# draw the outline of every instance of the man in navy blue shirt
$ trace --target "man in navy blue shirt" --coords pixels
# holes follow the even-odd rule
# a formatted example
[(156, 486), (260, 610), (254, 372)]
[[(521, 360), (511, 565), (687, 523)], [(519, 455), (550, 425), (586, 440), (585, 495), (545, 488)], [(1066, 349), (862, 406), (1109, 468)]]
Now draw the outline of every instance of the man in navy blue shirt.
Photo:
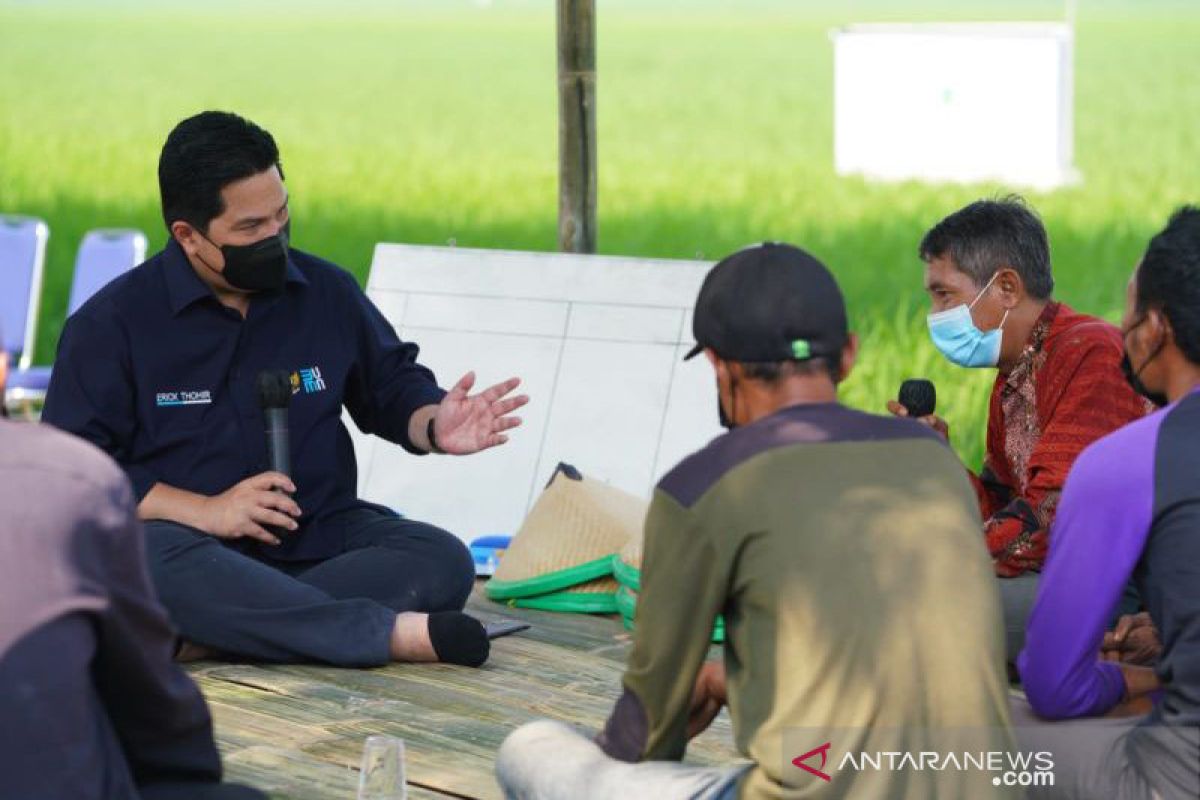
[[(346, 271), (288, 246), (288, 199), (276, 145), (269, 132), (231, 113), (205, 112), (181, 122), (169, 135), (158, 163), (162, 208), (171, 237), (165, 249), (103, 289), (66, 321), (42, 418), (95, 444), (116, 459), (129, 476), (146, 530), (148, 559), (155, 587), (191, 653), (212, 650), (272, 661), (316, 661), (349, 666), (379, 665), (390, 660), (438, 660), (477, 665), (486, 659), (489, 646), (481, 624), (460, 613), (473, 583), (473, 559), (454, 535), (355, 498), (356, 466), (351, 440), (340, 418), (344, 406), (360, 429), (396, 443), (415, 454), (433, 452), (465, 455), (504, 443), (526, 396), (513, 396), (517, 378), (471, 395), (475, 376), (469, 372), (447, 393), (417, 360), (418, 346), (403, 342)], [(256, 381), (265, 370), (288, 375), (291, 476), (270, 471)]]

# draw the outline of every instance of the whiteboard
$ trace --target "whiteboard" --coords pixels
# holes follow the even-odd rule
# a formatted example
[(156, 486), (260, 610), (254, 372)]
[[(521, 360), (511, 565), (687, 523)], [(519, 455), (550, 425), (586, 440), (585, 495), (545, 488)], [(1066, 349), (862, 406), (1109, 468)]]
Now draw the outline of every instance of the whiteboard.
[(469, 369), (477, 370), (479, 389), (516, 375), (532, 400), (521, 413), (524, 423), (504, 446), (468, 457), (414, 457), (391, 443), (359, 434), (347, 417), (359, 459), (359, 496), (445, 528), (467, 541), (491, 533), (513, 534), (560, 461), (570, 462), (586, 474), (647, 498), (656, 482), (683, 458), (722, 432), (717, 421), (715, 379), (706, 358), (681, 361), (694, 342), (691, 333), (692, 306), (711, 263), (701, 262), (378, 244), (366, 291), (403, 339), (420, 345), (420, 362), (431, 368), (447, 388)]
[(996, 181), (1043, 190), (1079, 181), (1073, 162), (1073, 33), (1070, 25), (1057, 23), (943, 23), (900, 25), (857, 25), (834, 31), (834, 160), (837, 173), (887, 181), (914, 179), (937, 182)]

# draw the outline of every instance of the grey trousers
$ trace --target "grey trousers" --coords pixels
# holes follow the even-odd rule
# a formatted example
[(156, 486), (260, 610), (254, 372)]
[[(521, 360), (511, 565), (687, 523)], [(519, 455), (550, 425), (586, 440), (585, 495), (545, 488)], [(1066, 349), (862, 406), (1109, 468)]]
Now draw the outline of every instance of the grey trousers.
[(1143, 725), (1144, 717), (1075, 719), (1049, 722), (1037, 717), (1023, 696), (1010, 695), (1010, 708), (1015, 736), (1021, 751), (1050, 753), (1054, 763), (1054, 785), (1027, 789), (1029, 799), (1096, 800), (1194, 800), (1200, 796), (1200, 730)]
[[(1014, 664), (1024, 646), (1026, 625), (1036, 599), (1041, 576), (1041, 572), (1028, 572), (1013, 578), (997, 578), (1000, 591), (1005, 629), (1006, 661)], [(1122, 597), (1114, 611), (1110, 626), (1114, 626), (1121, 615), (1136, 613), (1140, 607), (1140, 599), (1132, 581), (1127, 585)]]
[(1006, 662), (1014, 663), (1024, 646), (1026, 625), (1036, 598), (1041, 574), (1036, 572), (1028, 572), (1013, 578), (997, 578), (1001, 599), (1005, 632)]
[(734, 800), (737, 796), (738, 779), (749, 769), (748, 765), (729, 767), (694, 767), (675, 762), (627, 763), (610, 758), (592, 741), (565, 724), (541, 719), (517, 729), (504, 741), (497, 756), (496, 773), (505, 797), (511, 800), (675, 800)]

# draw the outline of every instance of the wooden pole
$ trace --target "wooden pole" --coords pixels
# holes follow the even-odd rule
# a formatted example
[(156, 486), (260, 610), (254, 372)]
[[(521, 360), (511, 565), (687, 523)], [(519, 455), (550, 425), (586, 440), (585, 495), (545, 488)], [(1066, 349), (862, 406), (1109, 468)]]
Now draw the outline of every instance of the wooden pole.
[(565, 252), (594, 253), (596, 249), (597, 161), (595, 114), (596, 73), (595, 68), (595, 0), (557, 0), (558, 81), (559, 91), (559, 249)]

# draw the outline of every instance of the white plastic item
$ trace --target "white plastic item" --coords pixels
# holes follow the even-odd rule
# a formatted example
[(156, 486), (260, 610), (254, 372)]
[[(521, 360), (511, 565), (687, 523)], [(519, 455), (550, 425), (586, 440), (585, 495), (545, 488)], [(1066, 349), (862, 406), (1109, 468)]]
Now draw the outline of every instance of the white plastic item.
[(1073, 29), (1069, 24), (1057, 23), (856, 24), (833, 32), (835, 171), (884, 181), (919, 180), (935, 182), (997, 182), (1045, 190), (1080, 180), (1073, 163)]

